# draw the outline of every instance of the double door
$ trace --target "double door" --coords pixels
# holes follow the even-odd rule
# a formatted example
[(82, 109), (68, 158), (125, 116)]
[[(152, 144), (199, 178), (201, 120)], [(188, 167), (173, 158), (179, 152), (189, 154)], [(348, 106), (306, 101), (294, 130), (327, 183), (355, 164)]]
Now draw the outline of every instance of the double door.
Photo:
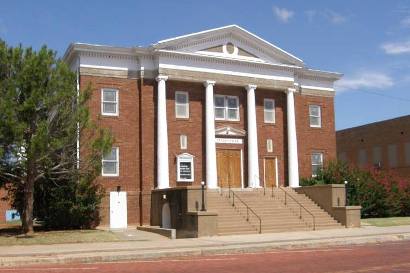
[(242, 186), (241, 178), (242, 174), (241, 169), (241, 150), (227, 149), (217, 149), (217, 164), (218, 182), (218, 186), (224, 188), (230, 187), (233, 188), (241, 188)]

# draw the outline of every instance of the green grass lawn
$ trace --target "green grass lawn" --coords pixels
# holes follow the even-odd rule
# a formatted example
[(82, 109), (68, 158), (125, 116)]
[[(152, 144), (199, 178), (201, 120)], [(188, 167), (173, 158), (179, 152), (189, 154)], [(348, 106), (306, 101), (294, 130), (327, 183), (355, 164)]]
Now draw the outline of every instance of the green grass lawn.
[(113, 233), (109, 231), (97, 230), (79, 230), (57, 231), (43, 231), (39, 230), (35, 232), (32, 236), (26, 236), (19, 234), (19, 224), (13, 223), (15, 224), (0, 225), (0, 246), (13, 245), (26, 245), (49, 244), (79, 243), (98, 242), (108, 242), (119, 241), (121, 240), (118, 236)]
[(380, 227), (394, 226), (403, 225), (410, 225), (410, 217), (391, 217), (389, 218), (372, 218), (362, 219), (362, 224), (365, 225), (370, 225)]

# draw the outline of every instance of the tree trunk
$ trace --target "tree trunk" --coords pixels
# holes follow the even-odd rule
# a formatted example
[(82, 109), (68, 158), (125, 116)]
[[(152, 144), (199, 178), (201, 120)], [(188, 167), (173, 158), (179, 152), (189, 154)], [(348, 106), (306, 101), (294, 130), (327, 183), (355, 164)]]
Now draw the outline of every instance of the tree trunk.
[(33, 216), (34, 194), (34, 185), (35, 173), (35, 169), (32, 163), (28, 161), (28, 167), (26, 180), (24, 186), (24, 200), (22, 216), (22, 230), (24, 234), (30, 234), (34, 233), (33, 224)]

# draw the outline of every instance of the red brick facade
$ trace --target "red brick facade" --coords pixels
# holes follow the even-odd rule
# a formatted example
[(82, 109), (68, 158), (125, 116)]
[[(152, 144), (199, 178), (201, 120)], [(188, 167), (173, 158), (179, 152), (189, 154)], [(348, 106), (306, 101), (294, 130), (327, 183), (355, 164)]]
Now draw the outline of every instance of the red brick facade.
[[(109, 191), (116, 191), (117, 186), (121, 186), (121, 190), (127, 192), (128, 225), (150, 224), (151, 190), (156, 187), (156, 81), (151, 79), (141, 80), (99, 76), (92, 76), (82, 75), (80, 79), (81, 89), (91, 83), (93, 92), (90, 106), (92, 115), (101, 126), (110, 128), (115, 138), (114, 146), (119, 147), (119, 177), (99, 177), (98, 181)], [(166, 84), (169, 158), (169, 180), (170, 187), (192, 185), (198, 185), (205, 180), (205, 88), (201, 82), (187, 82), (168, 80)], [(296, 120), (298, 143), (300, 177), (306, 177), (311, 175), (310, 153), (314, 151), (324, 152), (325, 161), (335, 158), (334, 106), (332, 97), (309, 96), (297, 94), (295, 98)], [(276, 157), (278, 164), (278, 177), (280, 185), (287, 185), (287, 140), (286, 95), (283, 91), (279, 91), (257, 88), (255, 92), (256, 96), (256, 106), (260, 177), (263, 182), (264, 168), (264, 157)], [(246, 131), (247, 94), (245, 87), (221, 85), (217, 83), (214, 88), (214, 95), (220, 94), (238, 96), (240, 121), (215, 121), (215, 128), (227, 126)], [(101, 88), (114, 88), (119, 90), (119, 117), (101, 116)], [(188, 153), (194, 155), (194, 182), (176, 182), (176, 156), (182, 153)], [(175, 114), (175, 91), (184, 91), (189, 93), (189, 119), (176, 119)], [(309, 104), (321, 105), (322, 111), (322, 128), (309, 128)], [(243, 144), (216, 144), (217, 148), (232, 148), (241, 149), (243, 154), (243, 176), (244, 186), (247, 187), (247, 144), (245, 136)], [(264, 124), (264, 98), (271, 98), (275, 100), (275, 112), (276, 120), (275, 124)], [(109, 224), (109, 195), (103, 201), (102, 213), (102, 224)], [(187, 135), (188, 145), (186, 150), (180, 150), (180, 134)], [(266, 144), (267, 139), (273, 139), (273, 152), (268, 154)]]
[(6, 221), (6, 216), (5, 218), (6, 211), (10, 209), (10, 205), (7, 201), (3, 201), (2, 198), (6, 196), (7, 192), (5, 190), (1, 189), (0, 190), (0, 224), (5, 223)]
[[(364, 167), (377, 166), (383, 169), (390, 170), (407, 179), (410, 177), (410, 116), (405, 116), (399, 118), (383, 121), (343, 130), (337, 131), (336, 135), (337, 139), (337, 152), (339, 160), (344, 160), (356, 166)], [(389, 156), (389, 147), (397, 152), (390, 151)], [(358, 157), (362, 157), (361, 161)], [(391, 161), (395, 161), (393, 165)], [(377, 153), (376, 149), (380, 150)]]

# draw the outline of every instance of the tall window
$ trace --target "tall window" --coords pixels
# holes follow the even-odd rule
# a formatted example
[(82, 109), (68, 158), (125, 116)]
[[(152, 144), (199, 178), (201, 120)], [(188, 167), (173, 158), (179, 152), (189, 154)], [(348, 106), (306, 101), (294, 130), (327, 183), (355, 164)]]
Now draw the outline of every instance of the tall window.
[(310, 123), (310, 127), (314, 127), (318, 128), (321, 127), (321, 107), (318, 105), (309, 105), (309, 113)]
[(175, 94), (175, 108), (176, 118), (189, 118), (189, 96), (187, 92), (177, 91)]
[(217, 120), (221, 120), (238, 121), (239, 119), (239, 98), (235, 96), (229, 96), (215, 95), (214, 101), (215, 113), (215, 119)]
[(118, 90), (114, 89), (109, 89), (103, 88), (101, 94), (101, 109), (102, 115), (111, 116), (118, 116)]
[(311, 156), (312, 174), (313, 177), (316, 177), (320, 169), (321, 170), (323, 167), (323, 153), (312, 153)]
[(267, 123), (275, 123), (275, 101), (272, 99), (264, 99), (264, 122)]
[(113, 147), (111, 151), (103, 156), (102, 161), (102, 175), (105, 176), (118, 176), (119, 174), (119, 148), (117, 147)]
[(391, 144), (389, 145), (388, 146), (388, 160), (389, 166), (393, 168), (398, 166), (397, 151), (397, 145), (395, 144)]

